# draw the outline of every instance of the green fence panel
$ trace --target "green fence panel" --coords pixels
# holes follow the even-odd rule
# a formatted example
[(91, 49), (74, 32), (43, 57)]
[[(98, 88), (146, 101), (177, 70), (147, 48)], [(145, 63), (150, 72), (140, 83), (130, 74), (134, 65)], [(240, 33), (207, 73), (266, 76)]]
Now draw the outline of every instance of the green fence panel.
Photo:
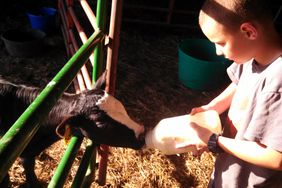
[(19, 118), (1, 139), (0, 142), (0, 182), (1, 182), (16, 159), (22, 152), (34, 135), (39, 128), (41, 123), (47, 116), (49, 112), (55, 104), (64, 91), (69, 85), (85, 62), (93, 51), (97, 45), (103, 38), (103, 33), (99, 30), (94, 32), (85, 44), (80, 47), (80, 48), (74, 55), (58, 73), (47, 85), (39, 95), (33, 102), (24, 112)]
[(49, 184), (48, 183), (48, 188), (59, 188), (63, 187), (64, 184), (71, 168), (76, 156), (76, 154), (78, 150), (79, 149), (83, 139), (83, 137), (73, 136), (72, 137), (66, 151), (65, 152)]

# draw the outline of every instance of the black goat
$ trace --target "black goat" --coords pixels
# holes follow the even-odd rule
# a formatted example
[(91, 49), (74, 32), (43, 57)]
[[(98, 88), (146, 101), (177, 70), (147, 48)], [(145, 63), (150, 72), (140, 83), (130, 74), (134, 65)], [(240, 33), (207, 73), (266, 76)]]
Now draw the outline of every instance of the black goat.
[[(26, 182), (32, 185), (37, 184), (37, 178), (34, 172), (35, 156), (39, 155), (42, 151), (60, 139), (56, 132), (62, 133), (66, 124), (70, 126), (72, 130), (77, 129), (85, 136), (89, 138), (94, 142), (98, 144), (104, 144), (115, 147), (123, 147), (135, 149), (139, 149), (142, 148), (145, 142), (142, 136), (144, 132), (144, 127), (138, 124), (129, 118), (124, 107), (119, 101), (102, 90), (102, 86), (105, 81), (105, 73), (99, 79), (93, 90), (89, 90), (78, 94), (63, 93), (62, 97), (57, 102), (41, 125), (38, 131), (27, 146), (20, 156), (23, 162), (23, 166), (25, 170), (26, 178)], [(16, 85), (0, 79), (0, 133), (5, 133), (38, 95), (41, 89), (28, 87), (21, 85)]]

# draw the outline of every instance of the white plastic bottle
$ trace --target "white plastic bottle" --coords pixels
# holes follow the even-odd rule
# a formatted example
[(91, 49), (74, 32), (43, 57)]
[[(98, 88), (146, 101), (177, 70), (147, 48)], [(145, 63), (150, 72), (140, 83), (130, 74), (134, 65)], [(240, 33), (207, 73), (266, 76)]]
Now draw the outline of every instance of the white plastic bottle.
[(185, 115), (179, 116), (163, 119), (150, 131), (146, 135), (145, 139), (146, 143), (146, 147), (160, 150), (163, 153), (167, 155), (177, 154), (195, 150), (197, 149), (193, 147), (187, 148), (176, 148), (177, 144), (183, 143), (194, 138), (198, 135), (197, 131), (191, 126), (191, 122), (193, 122), (200, 126), (208, 129), (212, 133), (221, 133), (221, 124), (219, 116), (217, 112), (213, 110), (208, 110), (210, 111), (201, 112), (194, 115)]

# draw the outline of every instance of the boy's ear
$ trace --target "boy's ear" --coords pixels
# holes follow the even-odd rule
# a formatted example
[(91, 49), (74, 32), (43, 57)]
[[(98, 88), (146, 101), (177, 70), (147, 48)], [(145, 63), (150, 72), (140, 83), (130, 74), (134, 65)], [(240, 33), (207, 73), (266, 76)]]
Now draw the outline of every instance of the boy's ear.
[(252, 40), (256, 39), (258, 34), (257, 29), (252, 23), (246, 22), (242, 24), (241, 23), (240, 29), (243, 34), (249, 39)]

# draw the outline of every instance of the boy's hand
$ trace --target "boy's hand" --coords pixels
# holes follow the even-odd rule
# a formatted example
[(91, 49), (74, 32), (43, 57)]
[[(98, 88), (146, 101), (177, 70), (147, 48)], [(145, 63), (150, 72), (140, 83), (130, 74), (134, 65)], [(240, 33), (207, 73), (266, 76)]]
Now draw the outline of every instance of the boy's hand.
[(190, 113), (190, 115), (193, 115), (197, 113), (202, 112), (209, 110), (207, 106), (205, 106), (207, 105), (193, 108), (192, 109)]
[[(180, 143), (175, 146), (177, 150), (178, 149), (190, 148), (192, 147), (196, 149), (193, 151), (193, 155), (199, 155), (203, 153), (204, 151), (208, 151), (207, 144), (210, 137), (213, 133), (209, 130), (200, 126), (195, 123), (192, 122), (190, 125), (195, 130), (193, 136), (188, 140), (184, 142)], [(188, 135), (186, 136), (190, 136), (192, 135)]]

